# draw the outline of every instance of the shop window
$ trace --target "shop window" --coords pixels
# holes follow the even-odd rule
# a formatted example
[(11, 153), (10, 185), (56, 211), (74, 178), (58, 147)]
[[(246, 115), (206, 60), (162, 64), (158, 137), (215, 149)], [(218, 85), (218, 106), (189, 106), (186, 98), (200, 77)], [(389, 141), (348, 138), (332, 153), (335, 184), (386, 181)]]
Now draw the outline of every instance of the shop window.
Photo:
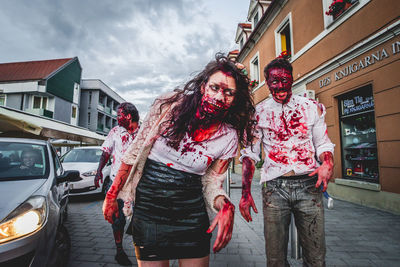
[(368, 85), (339, 97), (339, 108), (341, 137), (343, 178), (355, 179), (373, 182), (377, 183), (379, 178), (377, 149), (376, 134), (374, 106), (374, 101), (372, 91), (372, 86)]
[(279, 26), (275, 32), (276, 52), (277, 56), (281, 54), (282, 52), (286, 52), (289, 58), (291, 57), (293, 49), (292, 48), (292, 38), (291, 19), (291, 15), (289, 12), (289, 14), (283, 21)]

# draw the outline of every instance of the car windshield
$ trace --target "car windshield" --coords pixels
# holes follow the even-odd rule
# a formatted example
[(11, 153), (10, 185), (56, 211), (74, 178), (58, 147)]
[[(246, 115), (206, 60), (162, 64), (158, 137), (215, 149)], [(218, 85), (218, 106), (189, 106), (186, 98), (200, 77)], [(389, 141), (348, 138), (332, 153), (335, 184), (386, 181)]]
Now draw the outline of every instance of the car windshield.
[(61, 159), (63, 163), (74, 162), (99, 162), (102, 154), (102, 150), (100, 149), (72, 149), (72, 150), (65, 154)]
[(44, 178), (48, 176), (49, 171), (48, 156), (46, 152), (46, 146), (27, 143), (4, 142), (0, 142), (0, 180), (8, 180), (29, 179)]

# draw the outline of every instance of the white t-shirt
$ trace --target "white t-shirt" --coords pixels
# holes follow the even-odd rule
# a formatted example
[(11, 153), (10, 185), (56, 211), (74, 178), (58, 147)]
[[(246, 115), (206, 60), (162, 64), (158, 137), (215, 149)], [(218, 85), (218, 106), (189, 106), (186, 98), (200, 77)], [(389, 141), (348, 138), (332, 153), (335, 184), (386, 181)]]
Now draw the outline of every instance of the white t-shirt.
[[(321, 104), (309, 99), (302, 97), (293, 95), (288, 103), (283, 105), (277, 102), (273, 99), (268, 99), (257, 105), (255, 117), (257, 121), (256, 134), (258, 140), (251, 150), (251, 146), (241, 150), (241, 161), (244, 157), (248, 157), (256, 161), (260, 161), (261, 145), (262, 144), (266, 156), (262, 167), (260, 183), (274, 179), (287, 173), (293, 170), (296, 175), (308, 174), (315, 170), (320, 164), (315, 160), (324, 152), (334, 152), (334, 145), (329, 138), (327, 134), (327, 127), (324, 119), (326, 112), (325, 107)], [(317, 112), (319, 108), (321, 115)]]
[(153, 160), (163, 163), (174, 169), (196, 174), (200, 175), (204, 175), (207, 169), (214, 160), (221, 159), (228, 159), (236, 156), (238, 145), (238, 138), (236, 130), (224, 124), (207, 140), (199, 142), (194, 141), (187, 133), (181, 141), (178, 150), (168, 146), (164, 137), (160, 137), (155, 141), (148, 157)]
[(124, 127), (120, 126), (116, 126), (111, 129), (102, 145), (102, 151), (111, 154), (111, 158), (112, 164), (111, 166), (110, 177), (113, 181), (121, 165), (121, 160), (123, 155), (134, 139), (135, 135), (136, 137), (137, 130), (131, 135)]

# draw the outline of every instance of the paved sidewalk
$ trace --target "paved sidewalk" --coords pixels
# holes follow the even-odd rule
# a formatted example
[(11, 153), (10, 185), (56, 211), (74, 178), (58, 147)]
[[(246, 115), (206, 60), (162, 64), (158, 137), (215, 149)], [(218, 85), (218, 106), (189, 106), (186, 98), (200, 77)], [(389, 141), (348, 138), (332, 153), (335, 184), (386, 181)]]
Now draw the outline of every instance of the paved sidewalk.
[[(400, 216), (342, 201), (334, 200), (334, 210), (325, 209), (326, 222), (327, 266), (400, 266)], [(69, 266), (120, 266), (114, 261), (115, 249), (111, 227), (103, 218), (101, 211), (102, 198), (97, 196), (89, 197), (73, 197), (69, 206), (69, 217), (67, 225), (71, 238), (72, 248)], [(236, 209), (234, 230), (232, 239), (228, 246), (219, 253), (210, 255), (210, 266), (265, 266), (266, 260), (264, 250), (264, 244), (260, 185), (254, 180), (252, 190), (259, 213), (253, 216), (253, 222), (247, 223), (240, 215), (238, 207)], [(232, 178), (236, 183), (232, 185), (231, 196), (233, 203), (238, 206), (241, 194), (240, 184), (242, 178), (237, 174), (233, 174)], [(124, 247), (135, 266), (137, 266), (131, 237), (124, 235)], [(292, 266), (302, 266), (301, 260), (290, 259), (290, 244), (289, 246), (288, 260)], [(172, 261), (170, 266), (178, 266), (177, 261)], [(216, 233), (215, 231), (212, 243), (215, 239)]]

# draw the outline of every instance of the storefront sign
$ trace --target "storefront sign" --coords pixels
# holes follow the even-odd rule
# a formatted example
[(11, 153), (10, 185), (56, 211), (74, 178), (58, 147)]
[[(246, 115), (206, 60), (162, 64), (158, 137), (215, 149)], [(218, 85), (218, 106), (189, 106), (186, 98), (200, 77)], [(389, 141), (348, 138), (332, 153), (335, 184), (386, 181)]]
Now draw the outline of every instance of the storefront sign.
[(343, 99), (343, 110), (342, 114), (344, 115), (348, 115), (364, 111), (369, 110), (374, 108), (374, 101), (372, 96), (368, 96), (356, 95), (351, 98), (345, 99)]
[[(383, 48), (369, 55), (358, 61), (353, 62), (345, 66), (345, 67), (334, 73), (334, 81), (338, 81), (356, 72), (366, 68), (375, 63), (383, 60), (389, 57), (390, 51), (394, 55), (400, 53), (400, 41), (395, 42), (390, 45), (391, 50)], [(319, 87), (321, 88), (329, 85), (332, 81), (331, 77), (327, 76), (319, 81)]]

